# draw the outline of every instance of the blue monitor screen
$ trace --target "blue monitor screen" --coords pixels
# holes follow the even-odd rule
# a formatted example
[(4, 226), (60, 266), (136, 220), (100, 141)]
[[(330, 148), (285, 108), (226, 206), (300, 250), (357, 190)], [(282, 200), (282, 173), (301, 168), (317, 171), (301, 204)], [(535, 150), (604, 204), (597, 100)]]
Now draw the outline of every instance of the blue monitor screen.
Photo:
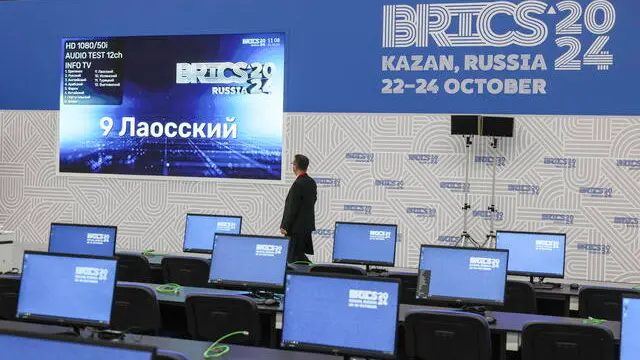
[(49, 359), (98, 360), (110, 360), (114, 359), (123, 360), (153, 360), (154, 352), (152, 348), (147, 350), (137, 349), (132, 349), (118, 345), (113, 345), (107, 346), (90, 343), (75, 341), (69, 341), (53, 340), (35, 337), (27, 337), (5, 334), (0, 334), (0, 349), (2, 349), (2, 360), (34, 360)]
[(86, 255), (105, 256), (109, 257), (114, 256), (117, 228), (109, 226), (91, 226), (67, 224), (51, 224), (49, 243), (49, 252), (60, 253)]
[(183, 245), (183, 250), (186, 252), (211, 253), (213, 248), (214, 238), (216, 233), (227, 234), (240, 234), (241, 228), (242, 217), (236, 216), (227, 216), (205, 215), (187, 214), (185, 228), (185, 233)]
[(233, 235), (218, 235), (216, 237), (208, 282), (215, 283), (256, 287), (275, 288), (282, 289), (287, 265), (287, 257), (289, 242), (288, 238)]
[(21, 282), (18, 298), (17, 314), (18, 318), (99, 326), (107, 326), (110, 321), (116, 277), (117, 259), (104, 259), (67, 256), (45, 253), (25, 252), (24, 256)]
[(394, 262), (397, 234), (397, 225), (391, 225), (368, 224), (356, 223), (347, 223), (337, 222), (335, 228), (333, 254), (333, 262), (340, 263), (349, 263), (393, 266)]
[(622, 309), (621, 331), (620, 346), (620, 360), (637, 360), (640, 353), (640, 331), (640, 298), (623, 298)]
[(508, 256), (508, 251), (504, 251), (430, 246), (423, 246), (420, 253), (418, 286), (416, 295), (417, 299), (425, 299), (462, 302), (473, 304), (489, 304), (500, 305), (504, 302)]
[(398, 305), (399, 282), (393, 282), (370, 279), (361, 279), (292, 274), (287, 274), (283, 320), (282, 345), (284, 347), (324, 351), (332, 351), (337, 348), (343, 353), (364, 356), (369, 355), (380, 358), (393, 356), (395, 348)]
[(509, 250), (509, 265), (508, 270), (509, 274), (529, 276), (554, 277), (564, 278), (566, 234), (560, 234), (527, 233), (521, 232), (506, 232), (498, 231), (496, 235), (496, 248)]

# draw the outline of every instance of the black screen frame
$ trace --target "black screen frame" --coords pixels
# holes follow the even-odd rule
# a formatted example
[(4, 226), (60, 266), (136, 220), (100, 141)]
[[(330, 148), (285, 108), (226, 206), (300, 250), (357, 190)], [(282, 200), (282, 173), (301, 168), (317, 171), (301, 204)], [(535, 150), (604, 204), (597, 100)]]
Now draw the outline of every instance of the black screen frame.
[[(561, 275), (556, 274), (536, 272), (530, 271), (511, 271), (507, 270), (508, 275), (519, 276), (538, 277), (559, 279), (563, 279), (566, 271), (566, 258), (567, 238), (566, 233), (559, 233), (537, 232), (517, 231), (498, 230), (496, 233), (496, 249), (498, 245), (498, 240), (499, 234), (503, 233), (520, 234), (543, 235), (564, 236), (563, 263), (563, 270)], [(508, 262), (511, 264), (511, 261)]]
[[(135, 351), (149, 352), (151, 356), (150, 360), (154, 359), (157, 353), (157, 349), (151, 346), (121, 342), (105, 341), (79, 337), (73, 337), (61, 335), (42, 333), (37, 333), (18, 330), (0, 328), (0, 335), (12, 336), (25, 338), (36, 339), (46, 341), (60, 342), (78, 344), (100, 347), (113, 348)], [(42, 354), (45, 357), (53, 354)]]
[[(211, 254), (212, 254), (212, 250), (202, 249), (189, 248), (185, 248), (187, 232), (187, 221), (190, 216), (215, 217), (231, 218), (235, 218), (239, 219), (239, 235), (242, 231), (242, 225), (243, 217), (238, 215), (229, 215), (211, 214), (207, 214), (187, 213), (185, 216), (185, 223), (183, 239), (183, 252), (186, 253)], [(215, 233), (214, 237), (212, 245), (215, 244)]]
[[(215, 235), (216, 239), (218, 235), (238, 238), (238, 241), (243, 241), (239, 238), (256, 238), (286, 241), (287, 247), (287, 252), (285, 255), (285, 261), (282, 282), (280, 285), (268, 283), (219, 279), (210, 279), (211, 269), (215, 264), (214, 258), (215, 254), (212, 255), (208, 278), (208, 283), (214, 286), (227, 287), (236, 289), (249, 290), (281, 291), (284, 289), (287, 272), (288, 261), (287, 261), (289, 253), (291, 251), (291, 243), (290, 238), (286, 237), (271, 236), (257, 235), (237, 234), (216, 233)], [(214, 241), (214, 249), (215, 247), (215, 239)]]
[[(435, 301), (450, 302), (459, 305), (478, 305), (499, 306), (503, 306), (505, 302), (507, 286), (506, 287), (507, 282), (509, 257), (509, 251), (503, 249), (481, 248), (460, 247), (452, 246), (424, 245), (421, 245), (420, 250), (418, 264), (418, 285), (416, 288), (416, 301)], [(422, 258), (423, 248), (431, 248), (456, 250), (492, 252), (498, 252), (507, 253), (506, 259), (508, 260), (505, 268), (504, 289), (501, 302), (484, 299), (474, 298), (463, 298), (443, 296), (419, 297), (420, 265), (422, 262)]]
[[(55, 222), (50, 224), (50, 230), (48, 242), (48, 252), (55, 253), (51, 251), (51, 238), (53, 231), (54, 226), (82, 227), (106, 228), (114, 229), (114, 238), (112, 242), (112, 252), (111, 256), (115, 256), (116, 248), (117, 237), (117, 233), (118, 227), (111, 225), (93, 225), (85, 224), (63, 223)], [(90, 255), (88, 254), (76, 254), (79, 255)], [(70, 254), (69, 252), (64, 254)]]
[[(292, 271), (285, 275), (333, 278), (355, 280), (361, 280), (377, 282), (389, 282), (396, 283), (398, 287), (396, 304), (398, 305), (396, 311), (396, 328), (394, 340), (394, 354), (363, 349), (358, 349), (306, 343), (285, 343), (284, 339), (281, 339), (281, 348), (286, 349), (308, 351), (331, 354), (338, 356), (353, 356), (369, 358), (384, 359), (395, 359), (398, 352), (398, 332), (400, 300), (401, 282), (399, 279), (384, 277), (375, 277), (325, 273), (320, 273), (300, 272)], [(287, 297), (285, 296), (283, 301), (282, 320), (282, 324), (283, 330), (286, 323), (285, 319), (286, 315)], [(286, 278), (285, 276), (285, 294), (286, 292)]]
[[(391, 267), (395, 266), (395, 261), (397, 250), (398, 228), (397, 224), (364, 223), (362, 222), (345, 222), (339, 221), (334, 223), (334, 239), (332, 247), (332, 263), (352, 264), (357, 265), (382, 266), (386, 266)], [(335, 259), (335, 247), (337, 230), (338, 224), (349, 225), (377, 226), (387, 226), (395, 228), (395, 236), (393, 250), (393, 261), (391, 262), (372, 261), (351, 259)]]
[[(28, 255), (38, 255), (58, 257), (65, 257), (80, 258), (102, 260), (112, 260), (116, 262), (113, 285), (113, 292), (111, 304), (109, 320), (108, 323), (104, 323), (87, 319), (69, 318), (63, 318), (39, 314), (27, 317), (19, 316), (18, 307), (16, 307), (16, 314), (15, 318), (21, 321), (27, 322), (67, 326), (87, 326), (104, 329), (105, 328), (109, 328), (113, 319), (113, 312), (115, 305), (115, 292), (117, 285), (117, 273), (118, 269), (117, 262), (117, 257), (108, 257), (87, 255), (71, 254), (54, 253), (26, 250), (23, 255), (23, 262), (21, 274), (24, 274), (25, 257)], [(19, 303), (22, 289), (24, 282), (24, 276), (21, 276), (19, 289), (18, 290), (17, 304), (19, 307)]]

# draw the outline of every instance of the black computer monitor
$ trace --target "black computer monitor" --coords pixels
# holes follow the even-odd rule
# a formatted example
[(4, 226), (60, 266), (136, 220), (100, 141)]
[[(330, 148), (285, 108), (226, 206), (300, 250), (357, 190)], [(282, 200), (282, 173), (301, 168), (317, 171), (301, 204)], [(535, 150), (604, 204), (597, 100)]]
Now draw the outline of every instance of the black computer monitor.
[(420, 251), (418, 284), (416, 295), (416, 299), (441, 301), (471, 305), (504, 305), (508, 262), (508, 250), (449, 247), (423, 245)]
[(397, 279), (310, 273), (288, 273), (286, 279), (282, 329), (282, 347), (286, 348), (374, 358), (395, 358), (400, 281)]
[(622, 302), (621, 331), (620, 336), (620, 360), (637, 360), (640, 353), (640, 331), (640, 296), (634, 295), (624, 295)]
[(513, 275), (536, 277), (563, 278), (565, 269), (566, 234), (554, 233), (520, 232), (516, 231), (496, 231), (496, 248), (509, 250), (509, 259), (508, 274)]
[(336, 222), (335, 225), (333, 249), (333, 262), (366, 265), (393, 266), (395, 261), (395, 256), (397, 236), (397, 225), (342, 222)]
[(3, 360), (29, 360), (54, 359), (97, 360), (153, 360), (156, 353), (155, 347), (93, 340), (83, 338), (46, 334), (37, 334), (14, 330), (0, 329), (0, 347)]
[(23, 259), (22, 274), (18, 296), (17, 311), (16, 318), (28, 321), (79, 326), (108, 327), (110, 323), (116, 280), (117, 260), (113, 257), (101, 257), (81, 255), (58, 254), (41, 252), (25, 251)]
[(183, 242), (183, 252), (211, 254), (212, 249), (215, 236), (216, 233), (231, 234), (241, 234), (242, 216), (236, 216), (216, 215), (200, 214), (186, 214), (185, 232)]
[(52, 223), (50, 228), (49, 245), (48, 251), (54, 253), (105, 256), (109, 257), (114, 256), (116, 243), (117, 227), (112, 226), (74, 224)]
[(282, 290), (284, 286), (284, 278), (287, 267), (287, 256), (289, 249), (289, 238), (280, 237), (245, 235), (216, 234), (209, 276), (209, 283), (237, 288), (243, 288), (255, 290)]

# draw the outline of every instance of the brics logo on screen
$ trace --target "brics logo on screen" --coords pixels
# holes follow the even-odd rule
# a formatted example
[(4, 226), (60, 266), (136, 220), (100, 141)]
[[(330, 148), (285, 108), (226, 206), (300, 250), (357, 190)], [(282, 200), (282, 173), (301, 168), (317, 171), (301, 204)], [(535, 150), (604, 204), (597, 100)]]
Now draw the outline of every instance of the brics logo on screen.
[(369, 240), (374, 241), (381, 241), (390, 240), (393, 234), (389, 231), (382, 231), (370, 230), (369, 233)]
[(110, 238), (110, 234), (94, 233), (87, 233), (86, 240), (86, 244), (91, 245), (101, 245), (109, 242)]
[(246, 38), (242, 39), (242, 44), (245, 45), (249, 45), (252, 47), (262, 47), (266, 46), (266, 39), (264, 38)]
[(496, 269), (500, 267), (500, 259), (493, 258), (477, 257), (471, 257), (469, 260), (469, 270), (475, 270), (490, 271)]
[(228, 222), (220, 221), (222, 222), (217, 222), (216, 227), (216, 231), (224, 231), (222, 232), (234, 231), (236, 228), (236, 224), (233, 222)]
[(256, 244), (256, 248), (255, 252), (256, 256), (267, 257), (272, 257), (283, 254), (282, 253), (283, 247), (280, 245), (260, 244)]
[(77, 266), (75, 269), (75, 274), (74, 281), (77, 283), (88, 283), (97, 284), (100, 282), (107, 281), (109, 272), (108, 269), (102, 268)]
[(350, 289), (349, 292), (348, 306), (357, 308), (378, 309), (379, 307), (388, 306), (389, 293), (385, 292), (380, 292), (368, 290), (364, 290)]
[(546, 240), (536, 240), (535, 243), (535, 249), (538, 251), (552, 251), (556, 249), (559, 249), (560, 245), (560, 241)]

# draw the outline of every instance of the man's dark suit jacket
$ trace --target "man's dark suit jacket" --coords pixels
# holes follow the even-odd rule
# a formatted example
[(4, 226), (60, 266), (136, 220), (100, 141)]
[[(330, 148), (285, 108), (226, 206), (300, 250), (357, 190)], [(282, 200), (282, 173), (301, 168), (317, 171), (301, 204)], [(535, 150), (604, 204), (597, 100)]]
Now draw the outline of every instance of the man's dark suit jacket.
[(302, 252), (308, 254), (314, 253), (311, 237), (311, 233), (316, 230), (314, 205), (317, 200), (317, 186), (315, 181), (307, 174), (303, 174), (296, 179), (292, 185), (286, 198), (285, 207), (281, 224), (281, 228), (287, 231), (288, 236), (291, 237), (293, 244), (291, 244), (295, 252)]

